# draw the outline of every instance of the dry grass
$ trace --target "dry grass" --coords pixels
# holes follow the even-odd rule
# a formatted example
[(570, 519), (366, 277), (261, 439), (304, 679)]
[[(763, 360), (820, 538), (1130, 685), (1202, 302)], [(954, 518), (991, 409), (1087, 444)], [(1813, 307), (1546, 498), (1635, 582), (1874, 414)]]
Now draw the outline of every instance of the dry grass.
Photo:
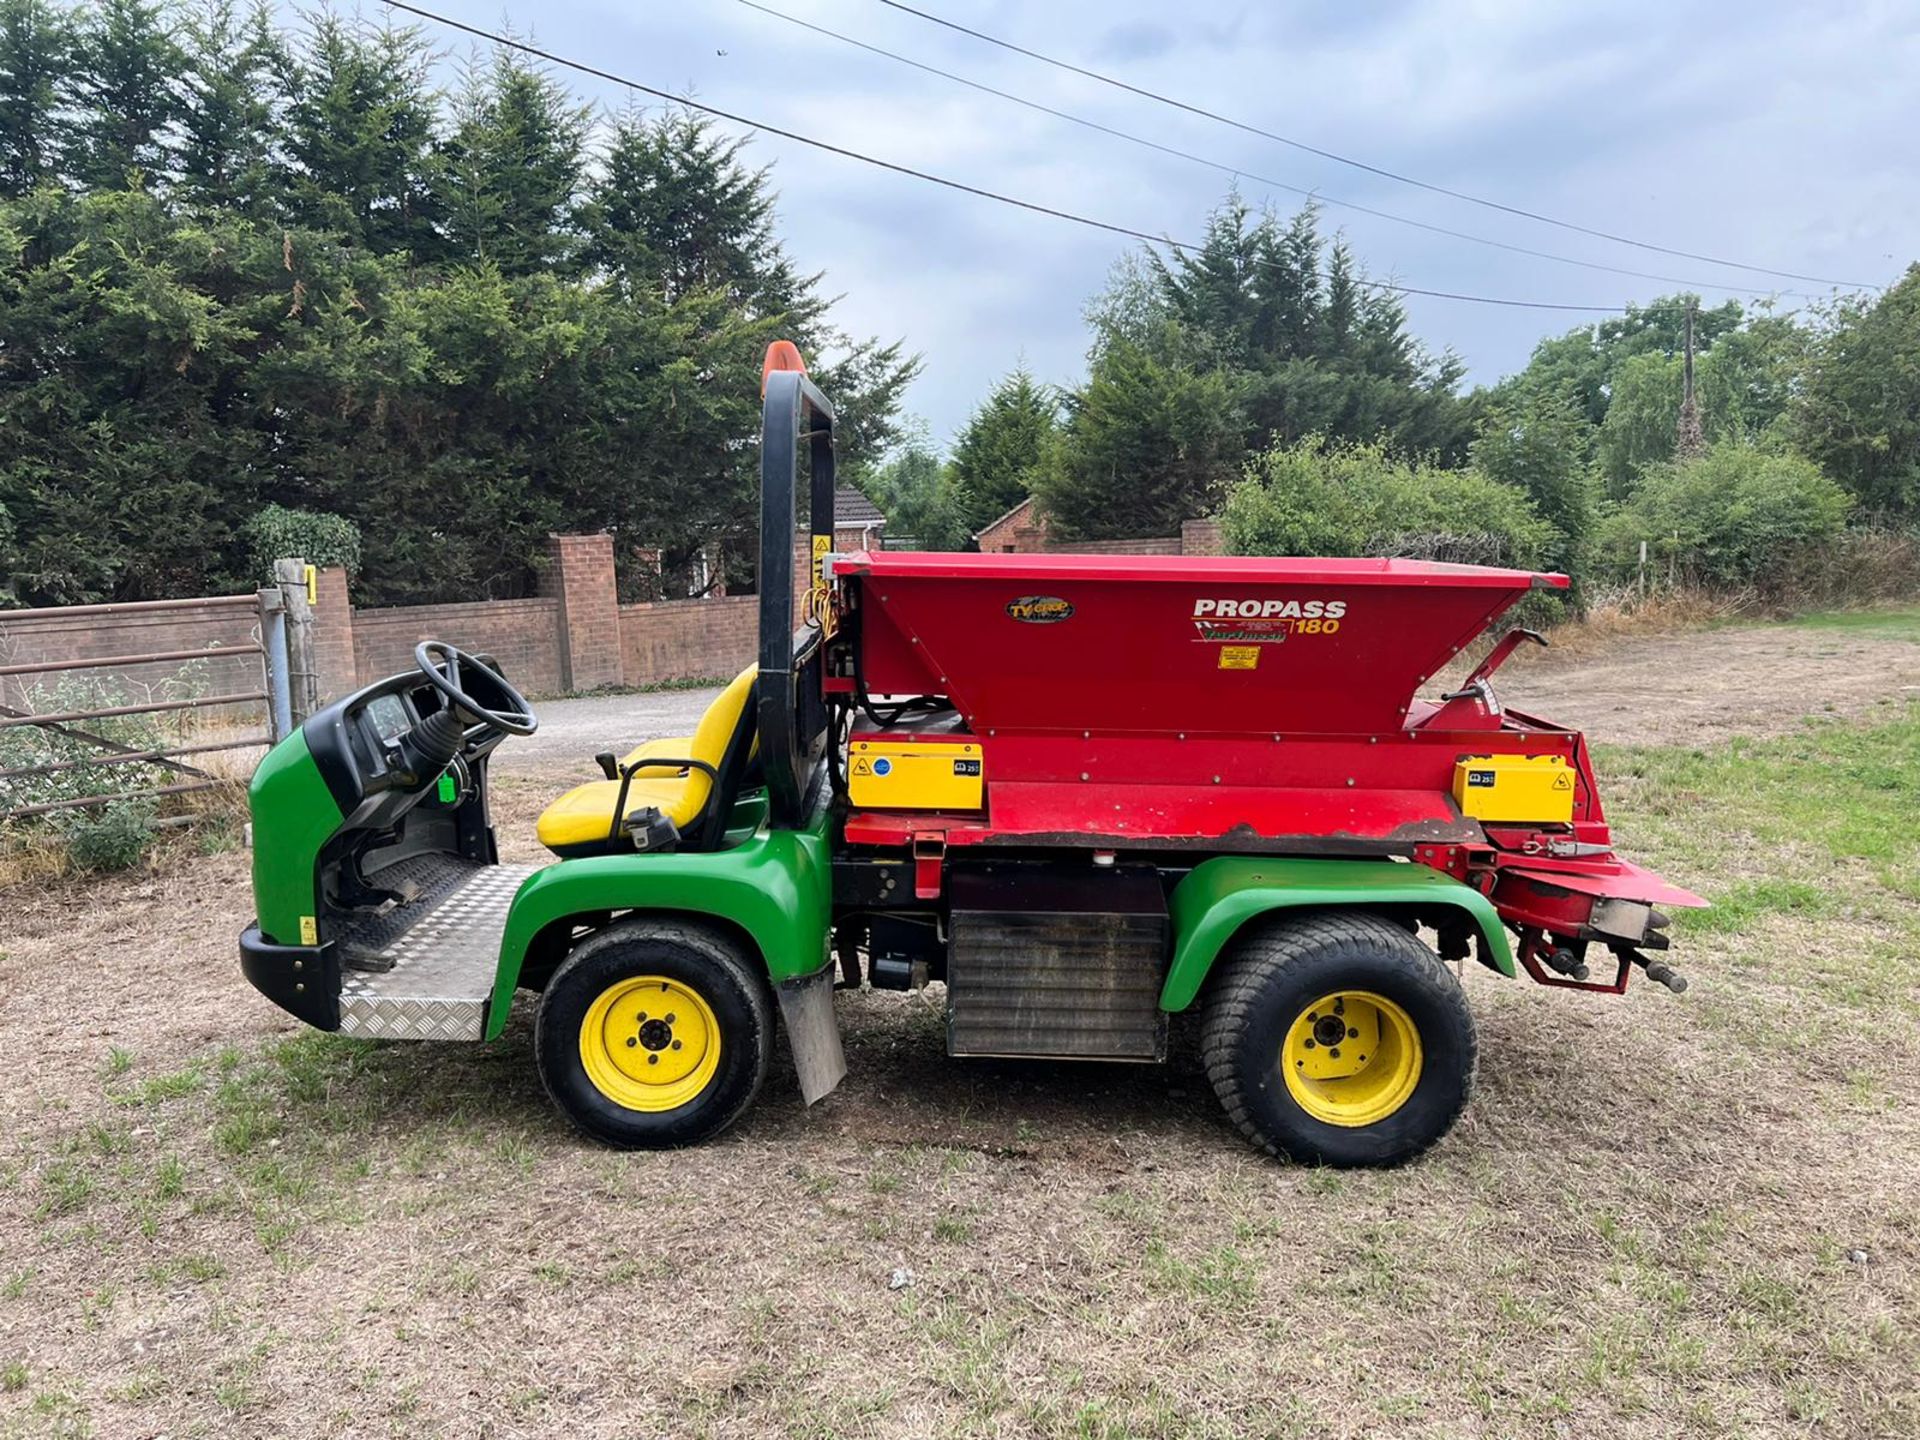
[(1562, 655), (1574, 657), (1595, 654), (1626, 640), (1686, 631), (1741, 618), (1762, 618), (1766, 612), (1754, 595), (1734, 595), (1689, 588), (1667, 589), (1641, 594), (1629, 587), (1596, 594), (1583, 618), (1556, 625), (1547, 632), (1550, 647)]
[[(1484, 1043), (1480, 1090), (1461, 1128), (1423, 1163), (1401, 1172), (1340, 1174), (1269, 1165), (1229, 1132), (1186, 1048), (1171, 1068), (964, 1064), (944, 1058), (937, 995), (845, 997), (850, 1076), (838, 1095), (809, 1112), (783, 1077), (737, 1131), (698, 1151), (628, 1156), (587, 1146), (560, 1129), (531, 1071), (527, 1013), (492, 1047), (361, 1045), (284, 1026), (237, 978), (229, 938), (248, 913), (243, 856), (173, 857), (154, 875), (59, 885), (8, 912), (0, 962), (0, 1048), (17, 1062), (0, 1094), (0, 1435), (1360, 1436), (1903, 1436), (1920, 1432), (1920, 1006), (1910, 959), (1920, 945), (1920, 855), (1909, 820), (1920, 716), (1820, 727), (1740, 748), (1694, 742), (1610, 752), (1615, 816), (1635, 854), (1727, 902), (1682, 938), (1694, 989), (1678, 999), (1647, 985), (1616, 1001), (1467, 976)], [(516, 844), (545, 785), (504, 784), (501, 822)], [(1611, 733), (1660, 737), (1659, 725), (1629, 717)]]
[[(181, 858), (231, 849), (240, 844), (248, 816), (245, 778), (234, 773), (247, 763), (231, 758), (231, 751), (213, 757), (223, 765), (209, 770), (222, 783), (213, 788), (169, 797), (151, 846), (136, 868), (149, 876), (173, 869)], [(0, 822), (0, 905), (23, 892), (55, 886), (78, 875), (60, 829), (43, 822)]]

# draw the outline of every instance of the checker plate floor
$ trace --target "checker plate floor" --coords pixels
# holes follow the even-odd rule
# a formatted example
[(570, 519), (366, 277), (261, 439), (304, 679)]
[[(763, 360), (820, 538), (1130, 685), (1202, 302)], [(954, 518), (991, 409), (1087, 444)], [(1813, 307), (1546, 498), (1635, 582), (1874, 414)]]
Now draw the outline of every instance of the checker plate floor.
[(480, 868), (376, 954), (393, 965), (384, 971), (343, 969), (339, 1002), (341, 1034), (385, 1039), (476, 1040), (483, 1038), (487, 1003), (492, 993), (501, 942), (513, 898), (521, 883), (540, 866), (498, 865)]

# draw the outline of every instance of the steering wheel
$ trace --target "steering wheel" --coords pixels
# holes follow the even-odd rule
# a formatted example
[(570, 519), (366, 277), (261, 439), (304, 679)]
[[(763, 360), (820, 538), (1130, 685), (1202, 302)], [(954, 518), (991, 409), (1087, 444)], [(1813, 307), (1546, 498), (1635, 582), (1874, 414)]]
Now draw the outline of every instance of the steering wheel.
[[(415, 647), (414, 656), (418, 668), (449, 704), (484, 725), (509, 735), (528, 736), (537, 730), (538, 720), (527, 700), (493, 668), (446, 642), (428, 639)], [(471, 697), (460, 685), (462, 666), (470, 666), (482, 673), (490, 683), (501, 691), (513, 708), (508, 710), (489, 709)], [(436, 653), (443, 658), (444, 665), (434, 659)]]

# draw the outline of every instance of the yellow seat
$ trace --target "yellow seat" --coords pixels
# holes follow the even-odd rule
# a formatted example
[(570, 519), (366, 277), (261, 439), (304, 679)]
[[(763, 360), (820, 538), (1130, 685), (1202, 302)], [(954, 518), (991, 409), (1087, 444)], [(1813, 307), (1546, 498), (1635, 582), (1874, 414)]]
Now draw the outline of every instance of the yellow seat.
[[(620, 762), (622, 768), (642, 767), (645, 761), (656, 758), (686, 758), (692, 756), (693, 736), (662, 737), (645, 742), (627, 753)], [(672, 773), (684, 773), (684, 766), (673, 766)]]
[(623, 760), (623, 766), (643, 765), (627, 782), (623, 806), (620, 780), (601, 779), (573, 787), (544, 809), (537, 822), (537, 836), (545, 847), (565, 855), (620, 848), (629, 843), (623, 817), (648, 809), (657, 810), (685, 834), (703, 814), (714, 791), (714, 776), (703, 769), (668, 765), (644, 766), (649, 757), (698, 760), (725, 777), (730, 750), (738, 750), (741, 769), (748, 746), (734, 743), (754, 723), (747, 711), (758, 669), (750, 666), (734, 679), (709, 706), (692, 736), (656, 740), (636, 748)]
[[(627, 753), (620, 761), (621, 767), (635, 770), (636, 777), (651, 770), (654, 778), (664, 775), (683, 775), (687, 767), (678, 764), (646, 765), (649, 760), (678, 760), (695, 756), (692, 747), (696, 741), (693, 736), (659, 738), (645, 742)], [(750, 753), (750, 759), (758, 756), (758, 738), (756, 733), (753, 738)]]

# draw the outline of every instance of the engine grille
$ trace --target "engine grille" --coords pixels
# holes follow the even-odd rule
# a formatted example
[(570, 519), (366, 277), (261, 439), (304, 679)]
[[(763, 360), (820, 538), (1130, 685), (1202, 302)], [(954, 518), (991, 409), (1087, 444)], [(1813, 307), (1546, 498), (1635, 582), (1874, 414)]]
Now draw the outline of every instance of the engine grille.
[(1167, 961), (1169, 927), (1161, 882), (1154, 872), (1008, 864), (953, 874), (948, 965), (948, 1050), (953, 1055), (1157, 1061), (1165, 1057), (1166, 1018), (1158, 1003)]

